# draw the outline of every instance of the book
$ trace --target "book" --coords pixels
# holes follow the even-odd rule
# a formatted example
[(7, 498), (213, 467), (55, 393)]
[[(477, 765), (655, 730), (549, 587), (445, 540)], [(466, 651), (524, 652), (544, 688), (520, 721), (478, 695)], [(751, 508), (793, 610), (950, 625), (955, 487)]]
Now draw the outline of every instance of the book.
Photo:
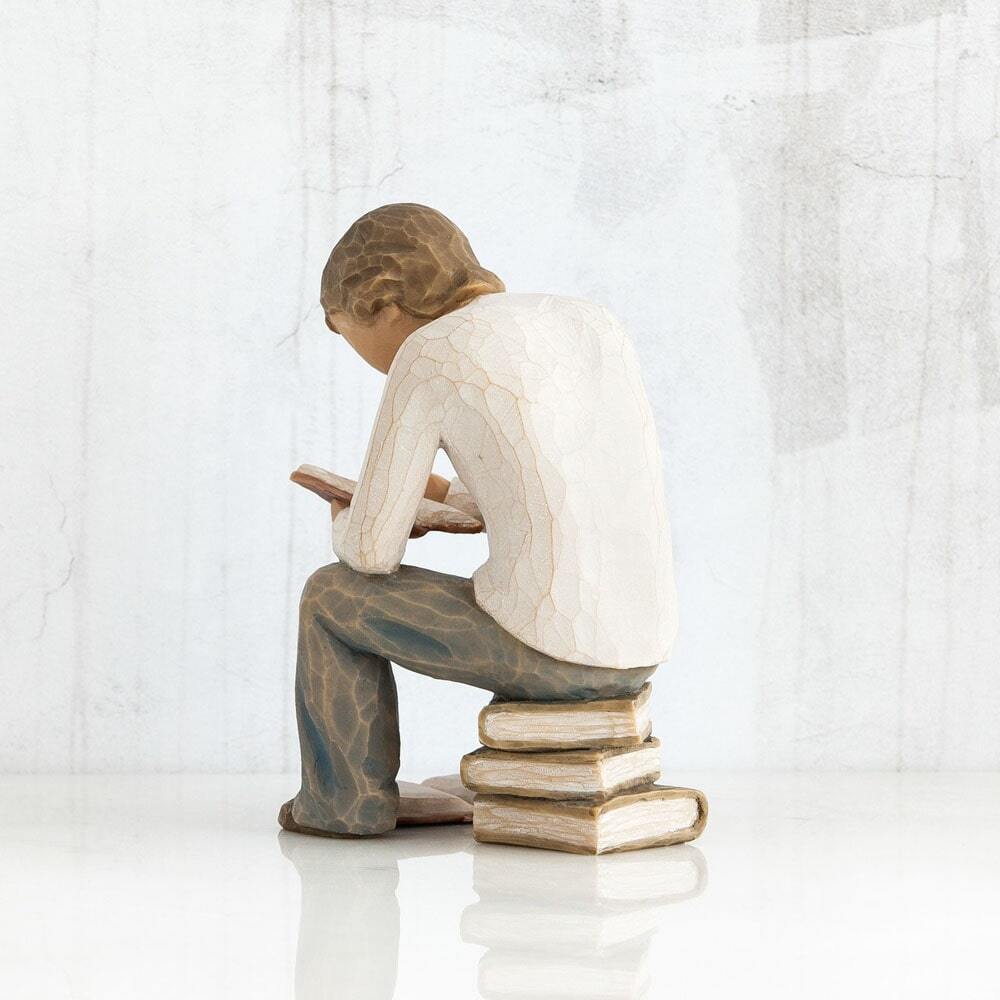
[(483, 747), (462, 757), (460, 778), (467, 789), (480, 794), (497, 794), (554, 799), (586, 799), (602, 801), (622, 791), (656, 782), (660, 775), (660, 741), (651, 737), (642, 743), (628, 747), (530, 752), (510, 752)]
[(598, 803), (582, 800), (555, 801), (537, 798), (477, 795), (474, 802), (473, 831), (477, 841), (536, 847), (573, 853), (596, 854), (689, 842), (701, 834), (707, 820), (707, 802), (702, 792), (692, 789), (652, 785)]
[(481, 710), (479, 717), (479, 741), (490, 749), (519, 751), (535, 750), (600, 748), (633, 746), (644, 742), (651, 734), (649, 704), (651, 687), (648, 683), (633, 697), (576, 702), (535, 702), (495, 701)]
[[(423, 498), (419, 503), (414, 524), (416, 532), (439, 531), (450, 533), (478, 533), (484, 530), (483, 522), (470, 514), (451, 505)], [(350, 504), (357, 487), (355, 481), (312, 465), (300, 465), (289, 477), (291, 481), (313, 492), (328, 502), (335, 501), (345, 504)]]

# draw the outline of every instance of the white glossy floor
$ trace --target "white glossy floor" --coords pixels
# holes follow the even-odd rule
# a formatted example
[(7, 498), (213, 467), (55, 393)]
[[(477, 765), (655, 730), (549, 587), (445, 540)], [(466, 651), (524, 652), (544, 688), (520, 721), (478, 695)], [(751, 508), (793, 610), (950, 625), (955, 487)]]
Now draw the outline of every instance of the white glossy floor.
[(707, 832), (697, 845), (592, 859), (473, 843), (469, 827), (410, 830), (367, 842), (317, 840), (277, 832), (272, 816), (295, 784), (289, 777), (0, 778), (0, 954), (4, 996), (12, 1000), (74, 998), (271, 998), (375, 1000), (422, 998), (508, 998), (895, 997), (1000, 998), (1000, 775), (769, 775), (706, 773), (675, 778), (705, 788), (713, 808)]

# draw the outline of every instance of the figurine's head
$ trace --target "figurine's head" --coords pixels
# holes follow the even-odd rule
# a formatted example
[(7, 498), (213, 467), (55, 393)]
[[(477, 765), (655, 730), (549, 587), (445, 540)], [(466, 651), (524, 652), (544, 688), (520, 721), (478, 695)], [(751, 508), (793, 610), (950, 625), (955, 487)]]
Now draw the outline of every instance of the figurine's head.
[(479, 295), (504, 291), (505, 286), (497, 276), (480, 265), (463, 233), (444, 215), (423, 205), (403, 203), (386, 205), (369, 212), (353, 223), (332, 251), (322, 275), (321, 300), (329, 329), (342, 335), (368, 363), (386, 373), (401, 344), (415, 329), (465, 304)]

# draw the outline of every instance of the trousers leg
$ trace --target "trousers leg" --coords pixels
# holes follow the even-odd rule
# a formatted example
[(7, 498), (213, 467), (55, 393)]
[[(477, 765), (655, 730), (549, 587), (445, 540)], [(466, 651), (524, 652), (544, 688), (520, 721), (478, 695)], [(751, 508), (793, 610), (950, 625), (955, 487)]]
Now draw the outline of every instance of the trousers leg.
[(557, 660), (523, 644), (477, 606), (470, 580), (405, 565), (386, 577), (361, 574), (338, 562), (314, 572), (306, 586), (301, 603), (296, 702), (302, 761), (302, 787), (293, 804), (293, 818), (300, 825), (329, 832), (362, 834), (381, 833), (394, 827), (398, 795), (395, 779), (399, 764), (398, 708), (390, 662), (426, 675), (472, 685), (511, 699), (574, 701), (629, 695), (638, 691), (655, 667), (619, 669), (583, 665)]
[(305, 827), (345, 834), (377, 834), (394, 828), (398, 802), (399, 736), (396, 685), (389, 662), (382, 656), (352, 648), (326, 628), (323, 607), (331, 601), (325, 579), (314, 576), (307, 585), (301, 600), (295, 698), (301, 758), (302, 785), (291, 810), (295, 821)]
[(653, 666), (622, 669), (583, 665), (555, 659), (522, 643), (477, 606), (471, 580), (404, 564), (391, 575), (377, 576), (358, 573), (340, 562), (317, 570), (307, 588), (324, 594), (317, 608), (327, 629), (354, 649), (370, 651), (404, 668), (436, 678), (469, 684), (511, 699), (554, 701), (589, 700), (635, 694), (653, 671)]

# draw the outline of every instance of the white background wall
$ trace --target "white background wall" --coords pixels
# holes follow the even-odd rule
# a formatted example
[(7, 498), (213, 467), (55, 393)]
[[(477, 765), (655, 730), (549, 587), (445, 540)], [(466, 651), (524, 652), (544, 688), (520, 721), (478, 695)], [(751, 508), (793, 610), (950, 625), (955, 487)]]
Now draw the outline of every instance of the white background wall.
[[(303, 460), (356, 473), (381, 382), (325, 330), (317, 303), (320, 270), (333, 243), (359, 213), (389, 200), (425, 201), (452, 216), (511, 289), (571, 293), (608, 303), (633, 331), (660, 426), (676, 542), (683, 629), (676, 654), (655, 683), (655, 718), (670, 765), (820, 768), (975, 768), (1000, 766), (1000, 343), (998, 339), (1000, 16), (993, 0), (714, 0), (708, 3), (397, 0), (390, 2), (17, 2), (0, 9), (2, 288), (0, 292), (0, 770), (280, 770), (297, 766), (291, 693), (296, 599), (309, 570), (331, 558), (324, 507), (285, 478)], [(483, 693), (399, 673), (406, 775), (452, 769), (472, 745)], [(411, 544), (408, 561), (466, 574), (483, 558), (483, 539), (432, 537)]]

